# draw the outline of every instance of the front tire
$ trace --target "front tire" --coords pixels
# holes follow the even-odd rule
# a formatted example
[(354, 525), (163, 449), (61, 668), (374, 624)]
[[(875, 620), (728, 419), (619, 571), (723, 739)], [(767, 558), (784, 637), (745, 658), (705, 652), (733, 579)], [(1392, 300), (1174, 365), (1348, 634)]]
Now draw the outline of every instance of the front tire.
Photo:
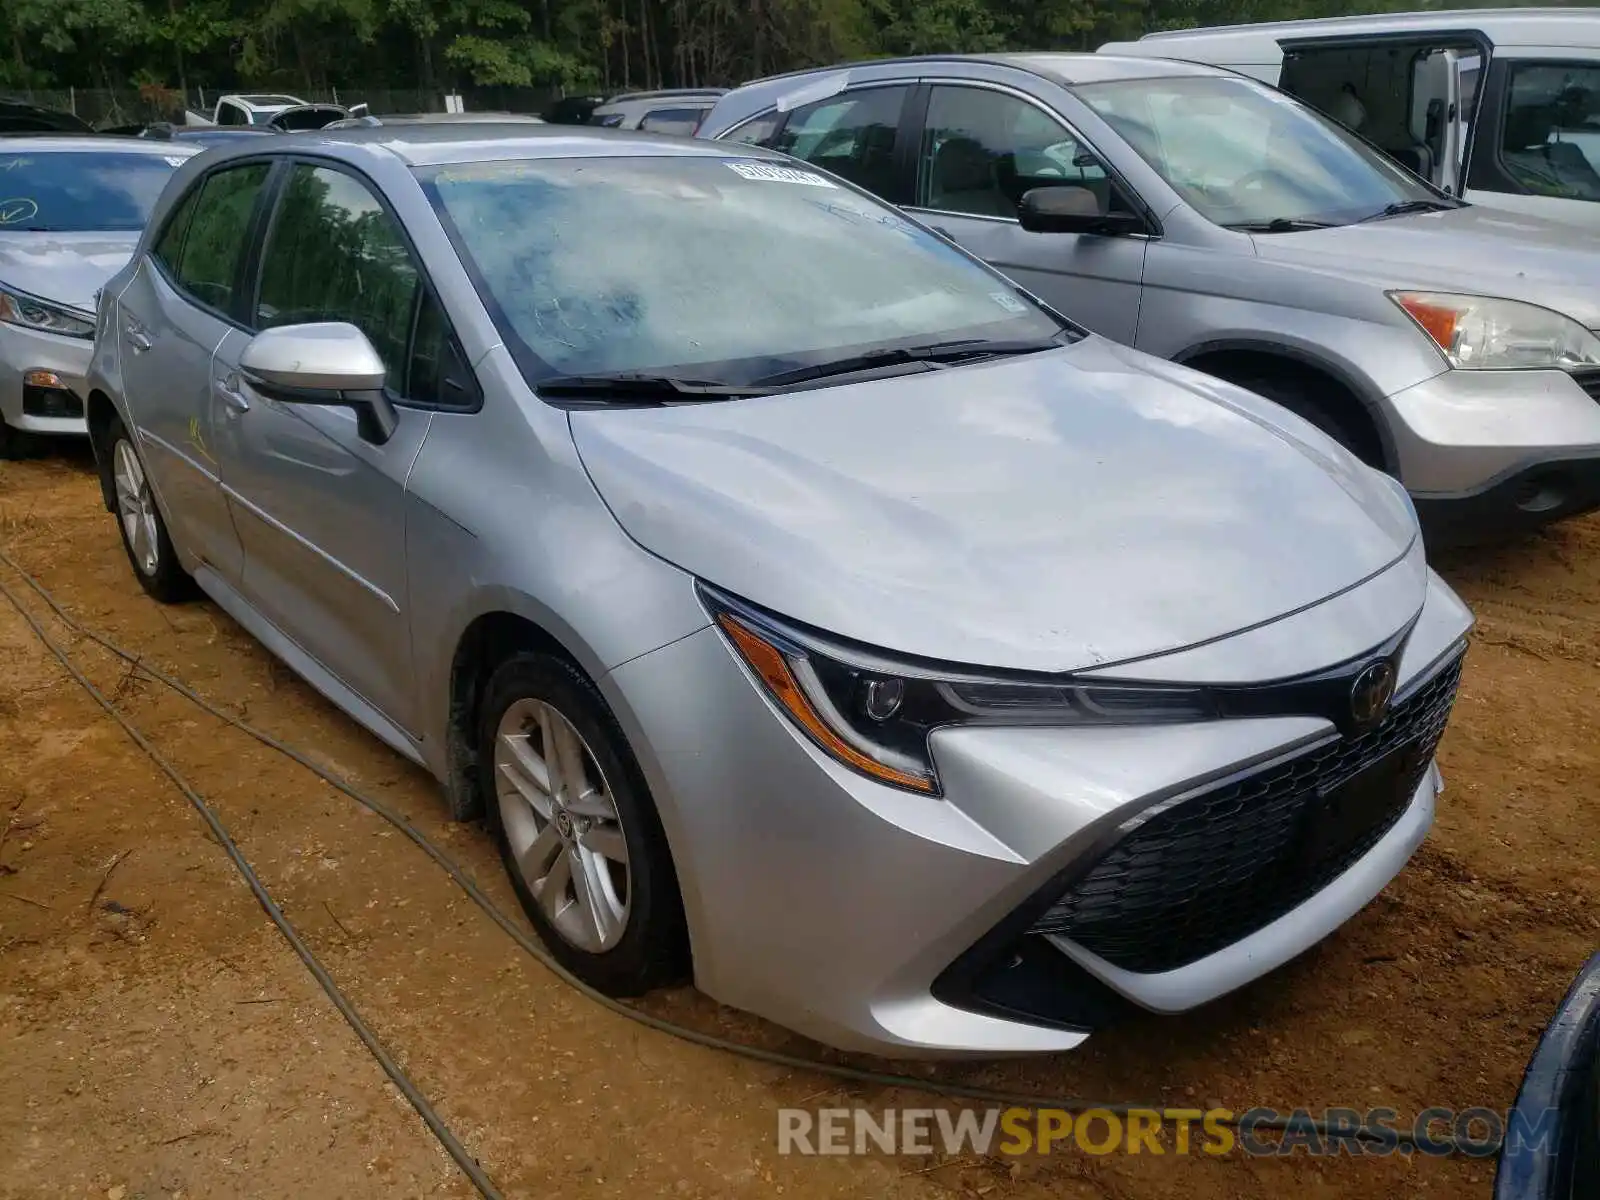
[(1236, 379), (1237, 384), (1280, 405), (1307, 421), (1369, 466), (1383, 470), (1382, 448), (1370, 422), (1352, 408), (1360, 403), (1313, 378), (1294, 378), (1285, 374), (1261, 377)]
[(480, 710), (479, 760), (487, 820), (521, 904), (553, 957), (586, 983), (610, 996), (633, 996), (681, 979), (688, 956), (681, 897), (666, 840), (641, 772), (612, 713), (592, 683), (567, 661), (545, 654), (520, 653), (503, 663), (490, 678)]
[(178, 560), (136, 447), (119, 418), (113, 416), (104, 432), (104, 443), (109, 449), (101, 463), (104, 481), (114, 498), (114, 511), (126, 554), (140, 584), (151, 597), (162, 603), (173, 604), (192, 598), (195, 584)]

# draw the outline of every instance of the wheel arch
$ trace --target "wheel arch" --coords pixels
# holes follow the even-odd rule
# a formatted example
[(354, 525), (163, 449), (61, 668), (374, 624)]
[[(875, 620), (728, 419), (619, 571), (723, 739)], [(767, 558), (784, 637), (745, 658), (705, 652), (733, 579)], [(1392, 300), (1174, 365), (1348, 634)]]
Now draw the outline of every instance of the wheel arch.
[(106, 435), (113, 420), (119, 416), (116, 406), (103, 390), (96, 388), (90, 391), (86, 405), (85, 412), (91, 450), (97, 467), (103, 502), (108, 512), (116, 512), (115, 495), (112, 487), (108, 465), (109, 447), (106, 443)]
[(485, 800), (479, 787), (477, 734), (482, 698), (489, 679), (499, 664), (518, 652), (544, 653), (564, 659), (594, 682), (594, 672), (542, 623), (512, 607), (490, 607), (474, 616), (455, 639), (446, 677), (448, 701), (444, 729), (444, 784), (453, 819), (470, 820), (483, 816)]
[(1388, 423), (1381, 414), (1385, 397), (1353, 370), (1302, 346), (1262, 338), (1232, 337), (1199, 342), (1172, 356), (1174, 362), (1235, 384), (1250, 376), (1252, 367), (1258, 376), (1262, 371), (1284, 374), (1309, 374), (1350, 401), (1350, 411), (1362, 425), (1363, 431), (1371, 436), (1381, 469), (1392, 474), (1398, 471), (1398, 455)]
[[(679, 868), (685, 857), (680, 851), (681, 834), (660, 768), (648, 746), (637, 736), (637, 719), (591, 654), (576, 652), (568, 640), (551, 631), (552, 622), (543, 622), (528, 613), (515, 597), (506, 597), (507, 604), (485, 608), (470, 619), (456, 639), (450, 656), (442, 779), (453, 819), (465, 821), (482, 818), (488, 799), (481, 790), (478, 736), (482, 701), (489, 680), (498, 665), (516, 653), (543, 653), (566, 661), (592, 685), (608, 707), (647, 786), (650, 803), (663, 834), (674, 883), (687, 910), (694, 885)], [(691, 960), (693, 956), (693, 921), (688, 926)]]

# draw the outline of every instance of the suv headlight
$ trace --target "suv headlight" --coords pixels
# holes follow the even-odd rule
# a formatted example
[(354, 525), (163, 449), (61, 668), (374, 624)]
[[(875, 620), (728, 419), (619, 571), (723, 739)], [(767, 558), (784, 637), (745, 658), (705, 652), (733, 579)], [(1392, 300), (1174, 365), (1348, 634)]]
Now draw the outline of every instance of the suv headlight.
[(811, 741), (841, 763), (880, 782), (911, 791), (938, 795), (939, 787), (928, 738), (936, 728), (954, 725), (1029, 725), (1138, 724), (1206, 720), (1220, 715), (1215, 699), (1206, 688), (1087, 683), (1025, 676), (995, 677), (945, 670), (891, 659), (826, 641), (701, 584), (699, 593), (718, 626), (776, 704)]
[(42, 301), (23, 293), (0, 287), (0, 321), (26, 328), (72, 337), (88, 339), (94, 336), (95, 322), (69, 309)]
[(1571, 369), (1600, 365), (1600, 339), (1578, 322), (1558, 312), (1521, 301), (1466, 295), (1423, 292), (1390, 292), (1389, 297), (1432, 339), (1455, 369)]

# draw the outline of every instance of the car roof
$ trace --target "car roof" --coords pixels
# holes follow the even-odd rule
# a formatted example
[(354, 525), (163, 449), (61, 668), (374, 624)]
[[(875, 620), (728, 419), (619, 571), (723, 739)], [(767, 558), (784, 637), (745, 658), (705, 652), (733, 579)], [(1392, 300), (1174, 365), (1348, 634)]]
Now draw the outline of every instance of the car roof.
[[(0, 96), (0, 133), (31, 133), (42, 132), (68, 133), (91, 132), (89, 124), (72, 113), (35, 104), (31, 102), (9, 97)], [(11, 124), (19, 124), (22, 128), (6, 129)]]
[(1047, 53), (1013, 53), (976, 56), (989, 61), (1021, 68), (1068, 86), (1117, 80), (1193, 76), (1215, 76), (1232, 74), (1204, 64), (1130, 56), (1099, 55), (1090, 53)]
[(620, 93), (606, 99), (605, 104), (664, 99), (716, 98), (727, 93), (728, 89), (722, 88), (689, 88), (687, 89), (665, 89), (646, 91)]
[[(522, 122), (496, 124), (495, 122), (430, 122), (386, 127), (382, 125), (284, 133), (268, 149), (282, 148), (286, 152), (313, 145), (333, 156), (354, 159), (374, 150), (385, 151), (412, 167), (526, 159), (555, 159), (581, 157), (688, 157), (784, 159), (780, 154), (740, 144), (736, 153), (728, 144), (606, 128)], [(226, 157), (260, 155), (260, 144), (211, 147), (207, 152), (212, 163)]]
[(468, 111), (462, 112), (395, 114), (371, 114), (374, 119), (383, 124), (414, 124), (488, 123), (545, 124), (543, 118), (533, 114), (514, 113), (497, 111)]
[(1131, 55), (1111, 55), (1086, 52), (1058, 52), (1042, 51), (975, 54), (946, 54), (863, 60), (822, 68), (810, 68), (767, 77), (744, 84), (729, 94), (738, 94), (755, 89), (764, 89), (781, 81), (795, 81), (858, 69), (871, 69), (875, 74), (885, 68), (936, 66), (942, 63), (984, 63), (1024, 70), (1065, 86), (1114, 80), (1184, 76), (1229, 75), (1233, 73), (1206, 64)]
[(1595, 33), (1600, 30), (1600, 13), (1591, 7), (1529, 7), (1523, 8), (1483, 8), (1340, 16), (1162, 31), (1144, 35), (1141, 42), (1152, 43), (1274, 35), (1296, 38), (1359, 32), (1390, 33), (1437, 31), (1482, 31), (1495, 45), (1567, 45), (1582, 32), (1589, 38), (1583, 44), (1593, 47)]
[(180, 155), (187, 157), (201, 152), (201, 148), (164, 140), (146, 139), (130, 136), (96, 134), (70, 135), (29, 134), (14, 136), (0, 135), (0, 150), (14, 145), (18, 149), (25, 147), (29, 154), (54, 152), (93, 151), (165, 157)]

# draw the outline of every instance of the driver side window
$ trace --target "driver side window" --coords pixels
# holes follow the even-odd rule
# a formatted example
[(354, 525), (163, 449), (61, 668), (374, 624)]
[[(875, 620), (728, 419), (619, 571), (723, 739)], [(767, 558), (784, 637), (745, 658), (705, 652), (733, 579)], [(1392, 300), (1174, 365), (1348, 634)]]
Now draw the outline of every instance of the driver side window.
[(1017, 97), (980, 87), (936, 86), (932, 87), (919, 157), (916, 206), (942, 212), (1015, 219), (1022, 194), (1035, 187), (1078, 186), (1093, 193), (1102, 212), (1110, 211), (1114, 194), (1110, 178), (1091, 151), (1081, 144), (1059, 121), (1040, 108)]
[(390, 215), (366, 187), (347, 173), (298, 163), (288, 179), (262, 253), (256, 320), (257, 328), (322, 321), (344, 321), (359, 327), (382, 357), (397, 392), (406, 360), (406, 345), (419, 277), (408, 247)]

